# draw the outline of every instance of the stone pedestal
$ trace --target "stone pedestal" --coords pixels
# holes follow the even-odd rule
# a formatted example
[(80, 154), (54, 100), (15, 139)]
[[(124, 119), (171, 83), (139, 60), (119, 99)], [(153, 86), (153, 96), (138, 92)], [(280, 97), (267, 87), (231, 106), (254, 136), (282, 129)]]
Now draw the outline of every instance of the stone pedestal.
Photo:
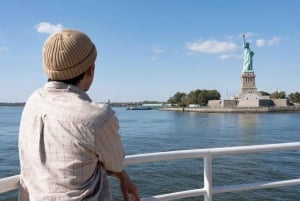
[(239, 95), (241, 95), (249, 93), (257, 93), (257, 89), (255, 83), (255, 76), (254, 72), (243, 72), (241, 76), (241, 85)]

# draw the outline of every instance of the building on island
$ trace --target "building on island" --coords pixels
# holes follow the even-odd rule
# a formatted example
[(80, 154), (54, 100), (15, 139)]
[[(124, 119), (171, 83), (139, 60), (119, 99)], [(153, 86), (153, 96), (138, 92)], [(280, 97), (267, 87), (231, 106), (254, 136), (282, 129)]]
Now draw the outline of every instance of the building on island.
[(239, 93), (235, 97), (230, 100), (210, 100), (208, 103), (208, 107), (215, 108), (227, 108), (238, 107), (242, 108), (249, 107), (269, 107), (273, 106), (286, 107), (289, 103), (287, 99), (272, 99), (268, 96), (264, 96), (260, 94), (257, 90), (256, 84), (255, 80), (256, 76), (253, 69), (253, 60), (254, 52), (249, 48), (249, 43), (245, 41), (245, 35), (243, 35), (243, 66), (240, 79), (241, 81)]

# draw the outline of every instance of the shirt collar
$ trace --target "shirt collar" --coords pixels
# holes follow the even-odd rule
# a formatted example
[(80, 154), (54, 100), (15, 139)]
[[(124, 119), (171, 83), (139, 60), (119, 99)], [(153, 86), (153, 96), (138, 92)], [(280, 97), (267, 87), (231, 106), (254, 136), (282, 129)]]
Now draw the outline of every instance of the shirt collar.
[(53, 81), (49, 81), (51, 82), (47, 82), (44, 87), (47, 90), (61, 91), (72, 92), (77, 94), (83, 99), (88, 100), (92, 101), (91, 100), (87, 94), (86, 92), (79, 88), (73, 85), (64, 83), (63, 82)]

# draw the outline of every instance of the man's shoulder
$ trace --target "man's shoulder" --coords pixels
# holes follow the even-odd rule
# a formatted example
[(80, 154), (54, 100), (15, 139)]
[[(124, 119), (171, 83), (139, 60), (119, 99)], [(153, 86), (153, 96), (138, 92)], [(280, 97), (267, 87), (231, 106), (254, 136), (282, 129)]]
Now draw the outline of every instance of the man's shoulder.
[(114, 111), (108, 104), (95, 102), (91, 102), (87, 105), (85, 106), (88, 111), (90, 112), (86, 113), (89, 117), (89, 118), (94, 119), (97, 121), (104, 121), (109, 118), (111, 118), (115, 116), (115, 112)]

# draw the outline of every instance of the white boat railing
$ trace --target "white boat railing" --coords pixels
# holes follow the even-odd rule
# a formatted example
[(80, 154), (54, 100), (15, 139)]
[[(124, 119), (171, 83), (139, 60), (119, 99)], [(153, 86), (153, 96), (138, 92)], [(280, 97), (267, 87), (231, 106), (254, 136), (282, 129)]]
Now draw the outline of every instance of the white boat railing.
[[(126, 156), (125, 163), (126, 166), (132, 165), (153, 162), (195, 158), (203, 158), (204, 164), (204, 181), (203, 188), (177, 192), (154, 196), (142, 199), (142, 201), (166, 201), (199, 196), (204, 196), (205, 201), (212, 201), (213, 195), (220, 193), (243, 191), (278, 187), (296, 185), (300, 185), (300, 178), (288, 180), (270, 181), (255, 183), (234, 185), (218, 186), (213, 186), (212, 181), (212, 159), (217, 157), (229, 155), (249, 154), (267, 152), (283, 151), (294, 150), (300, 150), (300, 142), (295, 142), (293, 143), (270, 144), (264, 145), (243, 146), (233, 147), (202, 149), (185, 150), (162, 152)], [(14, 176), (0, 179), (0, 194), (17, 189), (19, 185), (19, 174)]]

